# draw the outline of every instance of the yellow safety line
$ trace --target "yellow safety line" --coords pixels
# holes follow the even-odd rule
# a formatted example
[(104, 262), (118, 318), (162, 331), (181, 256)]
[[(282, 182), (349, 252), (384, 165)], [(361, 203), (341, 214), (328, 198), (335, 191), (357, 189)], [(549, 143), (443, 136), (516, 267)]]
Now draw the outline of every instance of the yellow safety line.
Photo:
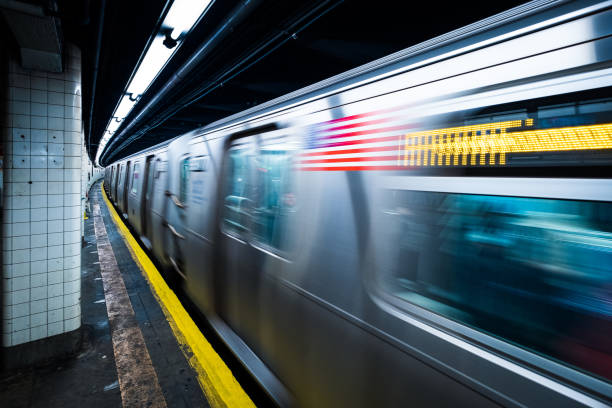
[(168, 286), (148, 256), (132, 235), (110, 202), (106, 194), (102, 184), (102, 193), (112, 218), (125, 242), (134, 260), (139, 266), (170, 325), (183, 353), (197, 374), (199, 383), (208, 400), (211, 407), (254, 407), (254, 404), (236, 380), (230, 370), (200, 331), (174, 293)]

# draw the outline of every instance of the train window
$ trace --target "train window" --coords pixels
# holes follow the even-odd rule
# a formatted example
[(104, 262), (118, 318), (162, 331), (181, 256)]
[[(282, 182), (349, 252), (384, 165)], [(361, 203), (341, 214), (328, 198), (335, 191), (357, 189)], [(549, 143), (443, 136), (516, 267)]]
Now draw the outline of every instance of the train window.
[(186, 203), (187, 199), (187, 192), (189, 184), (190, 170), (190, 157), (184, 157), (180, 162), (180, 176), (179, 195), (179, 199), (182, 203)]
[(131, 187), (131, 193), (133, 194), (137, 194), (138, 190), (138, 185), (139, 171), (140, 167), (139, 163), (136, 163), (133, 168), (132, 170)]
[(251, 175), (251, 168), (252, 156), (249, 149), (243, 145), (230, 147), (226, 162), (226, 195), (224, 201), (223, 219), (222, 221), (224, 230), (231, 234), (243, 234), (249, 229), (249, 223), (251, 202), (248, 192)]
[(290, 157), (287, 151), (264, 148), (256, 158), (256, 163), (258, 192), (252, 214), (253, 222), (253, 238), (259, 243), (267, 247), (284, 250), (287, 242), (282, 239), (282, 232), (289, 214), (293, 207), (295, 199), (290, 185), (291, 167)]
[(395, 296), (476, 329), (599, 376), (608, 380), (612, 379), (612, 259), (612, 203), (397, 190), (388, 190), (388, 208), (384, 213), (385, 253), (382, 257), (382, 286)]

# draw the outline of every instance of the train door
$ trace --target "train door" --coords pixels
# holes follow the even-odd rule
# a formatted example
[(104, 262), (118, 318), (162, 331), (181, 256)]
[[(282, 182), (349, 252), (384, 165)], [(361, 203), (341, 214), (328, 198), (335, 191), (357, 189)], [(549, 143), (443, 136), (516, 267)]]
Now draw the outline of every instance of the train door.
[(153, 177), (151, 190), (153, 199), (149, 204), (150, 208), (148, 219), (149, 224), (147, 228), (148, 234), (147, 238), (150, 239), (152, 250), (156, 258), (162, 262), (165, 267), (169, 265), (166, 256), (165, 246), (166, 218), (167, 202), (166, 193), (168, 190), (168, 169), (167, 152), (159, 153), (152, 165), (153, 171)]
[(127, 207), (128, 219), (136, 232), (140, 235), (142, 231), (141, 214), (141, 210), (143, 191), (143, 176), (142, 169), (143, 163), (141, 159), (133, 161), (132, 169), (128, 185), (128, 198)]
[(191, 163), (193, 155), (192, 152), (180, 155), (178, 161), (173, 162), (175, 179), (179, 183), (173, 183), (173, 189), (168, 191), (167, 195), (169, 199), (168, 203), (167, 214), (166, 249), (168, 259), (173, 268), (182, 278), (186, 279), (186, 258), (185, 254), (187, 235), (186, 229), (187, 221), (187, 213), (188, 209), (187, 202)]
[(117, 201), (117, 189), (118, 179), (120, 171), (120, 164), (116, 164), (117, 165), (114, 165), (115, 172), (114, 170), (113, 178), (111, 182), (111, 198), (112, 200), (116, 205)]
[(127, 206), (129, 191), (129, 182), (131, 178), (131, 161), (126, 162), (126, 169), (124, 172), (123, 185), (121, 186), (122, 190), (121, 192), (122, 198), (120, 209), (121, 209), (123, 217), (127, 219), (128, 214), (127, 213)]
[(120, 185), (122, 181), (122, 176), (124, 164), (118, 164), (117, 166), (117, 170), (115, 186), (114, 191), (114, 202), (116, 206), (119, 206), (119, 199)]
[(256, 165), (257, 145), (255, 136), (248, 136), (233, 141), (225, 154), (223, 167), (221, 203), (221, 235), (220, 239), (221, 263), (217, 278), (220, 295), (217, 300), (220, 316), (248, 343), (253, 346), (258, 329), (259, 270), (258, 259), (255, 249), (250, 245), (256, 183)]
[(142, 196), (142, 200), (140, 204), (140, 223), (142, 227), (142, 236), (150, 238), (149, 236), (150, 226), (150, 218), (151, 202), (153, 198), (152, 190), (154, 178), (154, 155), (149, 155), (146, 159), (145, 164), (143, 186), (144, 190)]

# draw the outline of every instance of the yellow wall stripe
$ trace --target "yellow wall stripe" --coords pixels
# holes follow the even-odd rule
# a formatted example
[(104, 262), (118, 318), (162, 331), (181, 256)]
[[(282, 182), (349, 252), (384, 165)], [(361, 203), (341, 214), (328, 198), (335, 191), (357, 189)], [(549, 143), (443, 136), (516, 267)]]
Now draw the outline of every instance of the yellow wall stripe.
[(215, 351), (200, 331), (180, 302), (175, 294), (168, 286), (155, 266), (128, 229), (111, 204), (102, 185), (102, 193), (112, 218), (125, 242), (134, 260), (138, 264), (161, 308), (180, 346), (183, 353), (197, 374), (200, 385), (206, 396), (211, 407), (251, 407), (255, 406), (249, 397), (238, 383), (227, 366)]

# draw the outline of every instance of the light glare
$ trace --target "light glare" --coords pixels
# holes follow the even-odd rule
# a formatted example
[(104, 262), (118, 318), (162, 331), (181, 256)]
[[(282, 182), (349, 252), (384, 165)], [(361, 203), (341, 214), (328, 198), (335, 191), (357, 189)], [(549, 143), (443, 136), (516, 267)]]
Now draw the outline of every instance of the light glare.
[(181, 34), (186, 33), (191, 30), (192, 27), (211, 2), (210, 0), (175, 0), (172, 5), (163, 23), (163, 26), (172, 28), (171, 38), (177, 39)]

